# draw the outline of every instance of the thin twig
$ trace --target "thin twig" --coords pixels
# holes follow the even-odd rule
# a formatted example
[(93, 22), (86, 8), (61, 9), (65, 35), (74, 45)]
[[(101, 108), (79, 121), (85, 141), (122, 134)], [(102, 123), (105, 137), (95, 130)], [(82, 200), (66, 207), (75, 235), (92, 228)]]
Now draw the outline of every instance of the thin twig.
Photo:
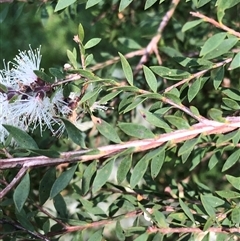
[(240, 38), (240, 32), (238, 32), (232, 29), (221, 23), (217, 22), (217, 21), (202, 14), (198, 12), (190, 12), (191, 15), (195, 17), (197, 17), (203, 19), (203, 21), (211, 23), (213, 25), (218, 28), (222, 29), (227, 32), (239, 38)]

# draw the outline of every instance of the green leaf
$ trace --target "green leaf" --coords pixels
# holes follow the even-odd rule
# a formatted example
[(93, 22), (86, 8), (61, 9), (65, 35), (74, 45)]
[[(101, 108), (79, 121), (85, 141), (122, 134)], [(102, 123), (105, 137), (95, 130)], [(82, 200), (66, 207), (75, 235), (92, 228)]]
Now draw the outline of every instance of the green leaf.
[(161, 128), (169, 130), (171, 130), (171, 129), (167, 123), (160, 118), (159, 118), (154, 114), (146, 110), (140, 110), (141, 114), (146, 121), (155, 126)]
[(156, 221), (158, 227), (161, 228), (168, 228), (168, 224), (165, 216), (163, 213), (154, 208), (153, 207), (153, 211), (152, 215)]
[(92, 91), (90, 91), (85, 94), (84, 95), (80, 101), (79, 104), (83, 104), (81, 103), (85, 102), (90, 99), (99, 94), (101, 90), (101, 88), (97, 88)]
[(97, 117), (92, 116), (92, 119), (98, 130), (101, 134), (109, 140), (115, 143), (121, 143), (121, 141), (114, 127), (105, 121), (100, 118), (95, 118)]
[(222, 135), (220, 135), (216, 142), (216, 146), (219, 147), (224, 143), (226, 143), (232, 141), (235, 137), (239, 137), (240, 133), (240, 130), (235, 130), (237, 131), (233, 131), (229, 133)]
[(227, 180), (232, 184), (232, 186), (238, 190), (240, 190), (240, 177), (235, 177), (230, 175), (226, 175)]
[(130, 65), (124, 56), (120, 53), (119, 54), (120, 57), (123, 70), (123, 71), (128, 82), (132, 87), (133, 85), (133, 73)]
[(61, 119), (63, 122), (67, 131), (69, 137), (72, 141), (78, 145), (79, 145), (83, 148), (86, 148), (83, 135), (81, 131), (71, 122), (68, 120), (64, 118), (61, 118)]
[(119, 12), (123, 11), (128, 5), (130, 5), (133, 0), (121, 0), (119, 7)]
[(224, 98), (222, 99), (224, 104), (228, 107), (234, 110), (239, 110), (240, 109), (240, 105), (234, 100), (228, 98)]
[(108, 102), (110, 100), (111, 100), (121, 93), (123, 91), (119, 90), (121, 91), (115, 91), (104, 96), (103, 96), (99, 102), (100, 104), (104, 104)]
[(234, 57), (229, 67), (229, 70), (232, 70), (240, 67), (240, 52), (238, 52)]
[(84, 34), (84, 29), (81, 23), (80, 23), (78, 27), (78, 36), (81, 43), (83, 42), (85, 33)]
[(192, 28), (193, 28), (203, 22), (203, 20), (202, 19), (198, 20), (190, 21), (184, 24), (182, 28), (182, 32), (185, 32)]
[(224, 121), (223, 117), (222, 116), (223, 112), (220, 110), (215, 108), (211, 108), (208, 112), (208, 116), (209, 115), (211, 119), (218, 121)]
[(77, 1), (75, 0), (59, 0), (54, 10), (54, 12), (60, 11), (61, 10), (69, 6), (75, 2)]
[(193, 223), (195, 223), (195, 220), (191, 211), (187, 205), (179, 198), (179, 203), (184, 212)]
[(155, 3), (159, 0), (146, 0), (145, 4), (144, 9), (145, 10), (149, 8)]
[(118, 125), (121, 130), (128, 135), (131, 136), (141, 139), (150, 138), (154, 138), (155, 136), (149, 129), (144, 126), (138, 124), (128, 123), (123, 123), (119, 122)]
[(168, 121), (168, 122), (174, 126), (175, 126), (179, 129), (189, 129), (190, 127), (190, 126), (186, 120), (180, 117), (171, 115), (167, 115), (163, 117)]
[(146, 80), (150, 88), (153, 92), (157, 92), (157, 86), (158, 88), (157, 80), (155, 76), (151, 70), (147, 67), (143, 65), (143, 69), (145, 77)]
[(77, 69), (78, 68), (77, 57), (74, 53), (69, 50), (67, 50), (67, 54), (68, 58), (74, 69)]
[(240, 0), (227, 0), (229, 1), (221, 0), (217, 0), (216, 7), (217, 5), (217, 12), (218, 20), (221, 24), (222, 20), (222, 18), (223, 18), (225, 14), (225, 10), (234, 6), (240, 2)]
[(60, 80), (65, 78), (65, 74), (64, 76), (63, 71), (62, 73), (59, 69), (55, 68), (49, 68), (49, 72), (55, 77), (59, 80)]
[(131, 188), (134, 188), (142, 178), (146, 171), (148, 167), (149, 162), (152, 158), (158, 154), (159, 150), (160, 149), (156, 149), (153, 151), (149, 152), (142, 157), (137, 163), (134, 168), (132, 172), (130, 180), (130, 184)]
[(36, 75), (38, 75), (36, 76), (47, 83), (54, 83), (55, 80), (53, 80), (55, 79), (45, 73), (39, 70), (35, 70), (33, 71)]
[(101, 38), (93, 38), (89, 40), (84, 46), (85, 49), (88, 49), (93, 47), (97, 45), (101, 40)]
[(97, 231), (92, 234), (91, 235), (89, 239), (87, 240), (90, 241), (102, 241), (102, 236), (103, 228), (99, 228)]
[(25, 132), (20, 129), (19, 129), (16, 127), (8, 125), (3, 125), (6, 130), (12, 135), (15, 141), (18, 145), (20, 148), (29, 149), (38, 149), (38, 147), (36, 143), (32, 137)]
[(219, 161), (219, 156), (220, 156), (219, 152), (217, 152), (213, 154), (210, 159), (208, 165), (209, 170), (213, 169), (215, 166)]
[(117, 171), (117, 180), (118, 184), (121, 184), (124, 180), (126, 178), (127, 174), (129, 171), (132, 165), (132, 155), (128, 155), (124, 157), (120, 162), (120, 164)]
[(216, 71), (214, 78), (213, 76), (213, 83), (215, 90), (218, 89), (218, 88), (222, 82), (224, 77), (224, 71), (225, 73), (224, 68), (222, 65), (221, 67), (217, 69), (217, 73)]
[(112, 172), (112, 170), (114, 166), (115, 158), (111, 159), (99, 170), (98, 170), (95, 178), (93, 182), (92, 188), (92, 192), (95, 193), (100, 190), (101, 187), (107, 182), (109, 177)]
[(78, 165), (76, 164), (66, 171), (61, 174), (55, 181), (51, 189), (50, 194), (50, 199), (54, 198), (54, 197), (62, 191), (69, 183), (71, 181), (76, 170)]
[(205, 55), (218, 47), (223, 41), (225, 39), (227, 35), (227, 33), (223, 32), (219, 33), (218, 33), (209, 38), (204, 44), (200, 52), (200, 56), (201, 56)]
[(199, 138), (195, 138), (185, 141), (183, 145), (179, 148), (178, 155), (179, 156), (183, 155), (186, 152), (191, 152), (194, 148), (198, 142), (199, 140)]
[(118, 38), (118, 40), (121, 44), (130, 49), (140, 49), (142, 48), (137, 42), (132, 39), (123, 37), (119, 37), (121, 38)]
[(209, 198), (208, 196), (204, 195), (201, 194), (200, 197), (202, 203), (205, 210), (210, 217), (215, 217), (215, 212), (214, 208), (210, 205)]
[(87, 9), (97, 4), (103, 0), (88, 0), (86, 5), (86, 9)]
[(228, 199), (240, 198), (240, 193), (238, 192), (233, 191), (229, 190), (223, 190), (219, 191), (216, 191), (216, 192), (220, 197)]
[(61, 194), (57, 194), (53, 199), (53, 203), (59, 217), (62, 218), (67, 218), (68, 216), (67, 212), (68, 214), (66, 203), (63, 198)]
[(234, 225), (238, 227), (239, 227), (240, 223), (240, 209), (239, 207), (235, 207), (232, 211), (231, 215), (231, 219)]
[(132, 103), (131, 103), (125, 108), (123, 112), (124, 114), (130, 111), (146, 100), (146, 98), (142, 99), (143, 98), (138, 98), (134, 99)]
[(147, 241), (149, 236), (149, 233), (147, 232), (145, 232), (141, 234), (136, 238), (135, 237), (134, 241)]
[(18, 211), (18, 212), (22, 212), (21, 211), (28, 197), (30, 189), (30, 182), (29, 173), (27, 172), (18, 185), (14, 191), (13, 198), (14, 203), (16, 208)]
[(82, 181), (82, 189), (83, 195), (87, 195), (86, 194), (89, 190), (92, 179), (93, 176), (97, 169), (97, 164), (96, 160), (94, 161), (89, 165), (88, 165), (83, 174)]
[(174, 80), (179, 80), (184, 79), (190, 77), (190, 73), (187, 72), (179, 69), (172, 69), (162, 66), (151, 66), (150, 69), (158, 75), (164, 78)]
[(190, 103), (194, 98), (195, 98), (199, 91), (201, 87), (201, 78), (199, 78), (195, 80), (190, 86), (188, 90), (188, 99)]
[(205, 55), (204, 56), (205, 59), (211, 59), (216, 58), (226, 53), (228, 53), (228, 51), (234, 47), (238, 41), (239, 41), (237, 37), (233, 37), (228, 39), (223, 40), (221, 44), (217, 47)]
[(237, 101), (240, 101), (240, 91), (236, 90), (238, 89), (233, 89), (230, 88), (223, 90), (222, 93), (229, 97), (231, 99), (233, 99)]
[(56, 179), (56, 168), (54, 167), (52, 167), (45, 173), (41, 181), (40, 180), (39, 191), (39, 199), (40, 205), (42, 205), (46, 202), (50, 195), (50, 193), (52, 186), (54, 183)]
[(165, 159), (165, 147), (160, 147), (160, 150), (157, 156), (153, 157), (152, 161), (151, 162), (151, 175), (153, 179), (155, 179), (159, 173), (161, 169)]
[(126, 240), (125, 239), (125, 237), (124, 232), (122, 228), (119, 219), (116, 223), (115, 231), (117, 239), (117, 240), (122, 241)]

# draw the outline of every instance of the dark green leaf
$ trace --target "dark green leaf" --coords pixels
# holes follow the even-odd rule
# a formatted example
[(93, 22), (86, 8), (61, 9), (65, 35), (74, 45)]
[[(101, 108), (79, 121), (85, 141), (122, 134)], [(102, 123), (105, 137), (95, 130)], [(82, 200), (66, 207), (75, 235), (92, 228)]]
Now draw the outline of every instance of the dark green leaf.
[(68, 217), (67, 212), (68, 214), (66, 203), (63, 198), (61, 194), (57, 194), (53, 199), (53, 203), (59, 217), (63, 218), (67, 218)]
[(55, 82), (54, 78), (53, 78), (49, 76), (45, 73), (41, 71), (37, 70), (32, 71), (37, 75), (37, 77), (46, 82), (47, 83), (51, 83), (51, 84)]
[(16, 208), (18, 211), (18, 212), (22, 212), (21, 211), (28, 197), (30, 189), (30, 182), (29, 173), (27, 172), (18, 185), (14, 191), (13, 198), (14, 203)]
[(115, 231), (117, 239), (120, 241), (124, 241), (125, 239), (124, 231), (123, 230), (119, 221), (119, 219), (116, 223)]
[(159, 150), (159, 154), (158, 152), (157, 156), (153, 157), (152, 161), (151, 162), (151, 175), (153, 179), (155, 179), (159, 173), (161, 169), (165, 159), (165, 147), (160, 147)]
[(146, 97), (145, 99), (137, 98), (134, 100), (133, 101), (133, 102), (126, 107), (123, 112), (124, 113), (126, 113), (130, 111), (146, 100)]
[(184, 212), (193, 223), (195, 223), (195, 220), (191, 211), (187, 205), (179, 198), (179, 203)]
[(203, 195), (201, 194), (200, 196), (202, 204), (205, 210), (210, 217), (215, 217), (215, 212), (214, 208), (210, 205), (209, 197), (205, 195)]
[(13, 137), (16, 142), (20, 148), (29, 149), (38, 149), (38, 147), (36, 143), (32, 137), (27, 134), (27, 133), (16, 127), (8, 125), (3, 125), (6, 129)]
[(63, 71), (62, 73), (59, 69), (55, 68), (49, 68), (49, 72), (55, 77), (59, 80), (60, 80), (65, 78), (65, 74), (64, 76)]
[(213, 79), (213, 84), (215, 89), (219, 89), (218, 88), (222, 82), (222, 81), (224, 77), (224, 67), (221, 67), (217, 69), (217, 73), (216, 71), (214, 78), (213, 76), (214, 81)]
[(228, 199), (240, 198), (240, 193), (238, 192), (233, 191), (229, 190), (223, 190), (219, 191), (216, 191), (216, 192), (220, 197)]
[(190, 86), (188, 90), (188, 99), (190, 103), (194, 98), (195, 98), (199, 91), (201, 87), (201, 78), (199, 78), (195, 80)]
[(63, 122), (67, 131), (69, 137), (72, 141), (78, 145), (79, 145), (83, 148), (86, 148), (84, 141), (84, 139), (82, 133), (73, 123), (68, 120), (64, 118), (61, 118), (61, 119)]
[(190, 21), (184, 24), (182, 28), (182, 32), (184, 32), (192, 28), (193, 28), (203, 22), (203, 20), (202, 19), (198, 20)]
[(240, 149), (237, 150), (230, 155), (224, 164), (223, 169), (222, 167), (222, 172), (223, 172), (229, 169), (230, 168), (236, 163), (240, 161)]
[(228, 107), (234, 110), (240, 110), (240, 105), (234, 100), (228, 98), (224, 98), (222, 99), (224, 104)]
[(69, 183), (71, 181), (76, 170), (78, 165), (74, 165), (69, 169), (61, 174), (55, 181), (51, 189), (50, 194), (50, 199), (54, 198), (54, 197), (62, 191)]
[(117, 178), (118, 184), (121, 184), (126, 177), (132, 165), (132, 155), (128, 155), (124, 157), (120, 162), (120, 164), (117, 171)]
[(199, 138), (195, 138), (188, 140), (184, 142), (184, 143), (180, 148), (178, 152), (178, 156), (180, 156), (182, 155), (186, 152), (192, 151), (198, 142), (199, 140)]
[(43, 205), (47, 200), (49, 198), (51, 189), (56, 179), (56, 168), (54, 167), (52, 168), (50, 168), (44, 175), (41, 181), (40, 180), (39, 191), (39, 199), (40, 205)]
[(122, 92), (121, 89), (120, 91), (116, 91), (108, 94), (104, 96), (103, 97), (99, 102), (100, 104), (104, 104), (111, 100)]
[(179, 129), (189, 129), (190, 127), (190, 126), (186, 120), (180, 117), (171, 115), (167, 115), (163, 117), (168, 121), (168, 122), (174, 126), (175, 126)]

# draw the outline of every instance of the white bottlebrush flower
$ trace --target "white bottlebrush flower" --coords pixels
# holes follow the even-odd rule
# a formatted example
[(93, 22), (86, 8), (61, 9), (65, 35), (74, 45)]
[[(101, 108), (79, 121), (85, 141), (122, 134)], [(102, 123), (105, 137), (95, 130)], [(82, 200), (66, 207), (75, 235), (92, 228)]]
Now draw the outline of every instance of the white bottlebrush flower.
[(11, 71), (11, 76), (15, 81), (16, 83), (20, 83), (24, 85), (30, 86), (30, 84), (37, 80), (37, 77), (33, 70), (39, 70), (40, 68), (41, 57), (40, 52), (40, 48), (35, 49), (37, 50), (32, 50), (30, 46), (30, 50), (26, 51), (19, 51), (19, 53), (14, 59), (16, 63), (11, 63), (13, 64), (13, 68)]

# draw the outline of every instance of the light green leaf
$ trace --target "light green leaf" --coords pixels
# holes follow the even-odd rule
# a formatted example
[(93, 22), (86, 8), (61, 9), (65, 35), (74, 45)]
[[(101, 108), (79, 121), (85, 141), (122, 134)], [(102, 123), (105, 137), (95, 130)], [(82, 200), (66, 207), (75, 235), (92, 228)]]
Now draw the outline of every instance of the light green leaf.
[(211, 59), (216, 58), (220, 56), (229, 52), (229, 50), (233, 48), (239, 40), (238, 39), (237, 37), (233, 37), (228, 39), (223, 40), (219, 46), (215, 48), (211, 51), (209, 52), (205, 55), (204, 56), (205, 59)]
[(234, 57), (229, 67), (229, 70), (232, 70), (240, 67), (240, 52), (238, 52)]
[(97, 231), (92, 234), (91, 235), (89, 239), (87, 240), (90, 241), (102, 241), (102, 236), (103, 228), (98, 229)]
[(28, 197), (30, 189), (30, 182), (29, 173), (27, 172), (18, 185), (14, 191), (13, 198), (14, 203), (16, 208), (18, 211), (18, 212), (22, 212), (21, 211)]
[(119, 90), (121, 91), (115, 91), (104, 96), (103, 96), (99, 102), (100, 104), (104, 104), (111, 100), (121, 93), (123, 91)]
[(92, 192), (95, 193), (100, 190), (100, 189), (108, 180), (112, 171), (114, 165), (115, 159), (112, 159), (106, 163), (102, 168), (98, 170), (95, 178), (93, 182), (92, 188)]
[(198, 142), (199, 140), (199, 138), (195, 138), (185, 141), (183, 145), (179, 148), (178, 155), (179, 156), (183, 155), (186, 152), (191, 152), (194, 148)]
[(140, 139), (150, 138), (154, 138), (155, 136), (149, 129), (144, 126), (138, 124), (128, 123), (123, 123), (119, 122), (118, 125), (121, 130), (125, 133), (130, 136), (136, 137)]
[(67, 55), (70, 62), (74, 69), (77, 69), (78, 65), (77, 61), (77, 57), (74, 53), (74, 52), (69, 51), (71, 50), (67, 50)]
[(128, 5), (130, 5), (133, 0), (121, 0), (119, 7), (119, 12), (123, 11)]
[(149, 8), (153, 5), (155, 5), (153, 4), (157, 2), (157, 0), (146, 0), (145, 4), (144, 9), (145, 10)]
[(84, 29), (81, 23), (80, 23), (78, 27), (78, 36), (81, 43), (82, 43), (84, 39), (84, 34), (85, 36), (84, 31)]
[(217, 5), (217, 11), (218, 21), (221, 22), (222, 22), (222, 20), (225, 14), (225, 10), (230, 8), (234, 6), (240, 2), (240, 0), (227, 0), (229, 1), (223, 0), (217, 0), (216, 7)]
[(7, 125), (3, 125), (3, 126), (13, 137), (15, 141), (18, 145), (20, 148), (27, 149), (39, 149), (36, 143), (32, 137), (22, 130), (17, 128), (18, 127)]
[(239, 110), (240, 109), (240, 105), (234, 100), (227, 98), (222, 98), (224, 104), (228, 107), (234, 110)]
[(101, 38), (93, 38), (89, 40), (84, 46), (85, 49), (88, 49), (93, 47), (97, 45), (101, 40)]
[(227, 33), (223, 32), (219, 33), (218, 33), (209, 38), (205, 43), (202, 48), (200, 52), (200, 56), (206, 55), (208, 53), (217, 48), (223, 41), (225, 39), (227, 35)]
[(69, 169), (61, 174), (55, 181), (51, 189), (50, 194), (50, 199), (54, 198), (54, 197), (62, 191), (69, 183), (71, 181), (76, 170), (78, 165), (74, 165)]
[(85, 94), (84, 95), (80, 101), (79, 104), (80, 104), (87, 101), (88, 100), (99, 94), (101, 90), (101, 88), (97, 88), (92, 91), (90, 91)]
[(231, 219), (233, 223), (234, 224), (239, 227), (240, 223), (240, 208), (239, 207), (235, 207), (232, 211), (231, 215)]
[(59, 0), (54, 10), (54, 12), (60, 11), (61, 10), (69, 6), (75, 2), (77, 1), (75, 0)]
[(117, 39), (119, 40), (118, 41), (125, 46), (130, 49), (141, 49), (142, 47), (134, 40), (129, 38), (121, 37)]
[(202, 204), (205, 210), (210, 217), (215, 217), (215, 212), (214, 208), (210, 205), (209, 198), (208, 196), (204, 195), (201, 194), (200, 196)]
[(133, 85), (133, 73), (130, 65), (124, 56), (120, 53), (119, 54), (121, 61), (122, 67), (126, 78), (128, 82), (132, 87)]
[(232, 186), (238, 190), (240, 190), (240, 177), (235, 177), (230, 175), (226, 175), (227, 180), (232, 184)]
[(116, 223), (115, 231), (117, 239), (117, 240), (122, 241), (126, 240), (125, 239), (125, 237), (124, 232), (122, 228), (119, 219)]
[(184, 24), (182, 28), (182, 32), (185, 32), (190, 29), (193, 28), (203, 22), (203, 20), (202, 19), (198, 20), (190, 21)]
[(157, 90), (157, 80), (154, 74), (153, 73), (148, 67), (144, 66), (143, 65), (143, 69), (145, 77), (145, 78), (150, 88), (153, 92), (156, 92)]
[(86, 5), (86, 9), (87, 9), (97, 4), (103, 0), (88, 0)]
[(184, 212), (193, 223), (195, 223), (195, 220), (191, 211), (187, 205), (179, 198), (179, 203)]
[(238, 192), (233, 191), (229, 190), (223, 190), (219, 191), (216, 191), (216, 192), (220, 197), (228, 199), (240, 198), (240, 193)]
[(133, 102), (128, 105), (123, 111), (124, 114), (130, 111), (146, 100), (146, 98), (142, 99), (143, 98), (137, 98), (133, 100)]
[(151, 162), (151, 175), (153, 179), (155, 179), (159, 173), (161, 169), (165, 159), (165, 147), (161, 147), (159, 152), (157, 156), (153, 157), (153, 158)]
[(186, 129), (190, 128), (190, 126), (187, 121), (187, 120), (184, 119), (180, 117), (172, 115), (167, 115), (163, 117), (168, 121), (168, 122), (174, 126), (175, 126), (179, 129)]
[(240, 101), (240, 91), (236, 89), (233, 89), (229, 88), (224, 90), (223, 89), (222, 93), (229, 97), (231, 99), (233, 99), (237, 101)]

